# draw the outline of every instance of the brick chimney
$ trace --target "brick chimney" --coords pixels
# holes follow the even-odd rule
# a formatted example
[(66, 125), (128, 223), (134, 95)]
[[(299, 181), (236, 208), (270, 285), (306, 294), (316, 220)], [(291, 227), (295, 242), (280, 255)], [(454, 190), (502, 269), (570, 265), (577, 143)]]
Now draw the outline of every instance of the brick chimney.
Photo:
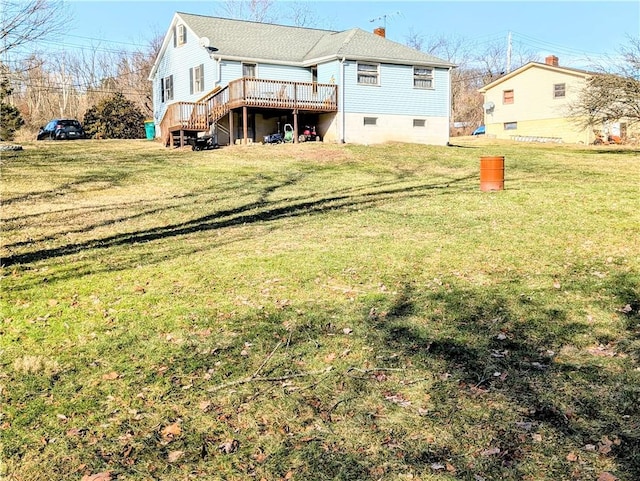
[(374, 34), (384, 38), (386, 37), (386, 29), (382, 27), (378, 27), (373, 30), (373, 32)]
[(553, 55), (550, 55), (545, 58), (545, 64), (556, 67), (560, 66), (559, 65), (559, 58)]

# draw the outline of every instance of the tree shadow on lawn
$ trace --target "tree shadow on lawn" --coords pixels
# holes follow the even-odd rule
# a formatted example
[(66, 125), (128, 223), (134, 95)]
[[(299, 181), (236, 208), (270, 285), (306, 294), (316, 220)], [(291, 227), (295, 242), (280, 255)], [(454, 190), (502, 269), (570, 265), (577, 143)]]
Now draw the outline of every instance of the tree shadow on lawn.
[(633, 156), (635, 159), (640, 153), (640, 148), (635, 147), (625, 148), (611, 146), (609, 147), (596, 147), (592, 149), (587, 149), (577, 150), (574, 152), (583, 155), (595, 155), (612, 154), (624, 156)]
[(55, 186), (46, 190), (29, 192), (15, 197), (7, 197), (2, 200), (3, 204), (8, 206), (14, 204), (29, 201), (47, 201), (53, 199), (58, 199), (62, 196), (80, 192), (84, 194), (92, 192), (97, 192), (120, 185), (128, 178), (133, 175), (127, 171), (123, 169), (117, 171), (113, 170), (109, 170), (87, 173), (78, 177), (71, 182), (66, 182)]
[(367, 191), (368, 186), (362, 186), (356, 192), (350, 188), (343, 191), (335, 191), (323, 197), (317, 198), (298, 198), (281, 201), (268, 201), (268, 195), (277, 189), (289, 185), (292, 181), (286, 180), (279, 184), (270, 186), (263, 190), (256, 201), (231, 209), (220, 211), (185, 222), (133, 232), (115, 235), (47, 249), (38, 249), (22, 253), (10, 255), (2, 259), (3, 266), (7, 267), (17, 264), (24, 264), (73, 254), (88, 250), (131, 245), (187, 235), (193, 233), (217, 230), (237, 226), (271, 222), (279, 219), (321, 214), (335, 210), (359, 208), (375, 205), (386, 200), (392, 200), (424, 197), (428, 192), (438, 189), (450, 191), (452, 186), (463, 185), (475, 175), (446, 180), (440, 183), (407, 186), (399, 183)]
[[(436, 292), (418, 292), (409, 283), (393, 304), (382, 313), (380, 306), (369, 306), (378, 314), (366, 316), (370, 329), (370, 344), (389, 353), (400, 353), (396, 362), (428, 370), (446, 368), (446, 377), (432, 388), (432, 396), (439, 392), (441, 397), (432, 416), (436, 421), (455, 418), (458, 414), (454, 408), (464, 399), (479, 397), (489, 404), (495, 399), (506, 398), (513, 414), (520, 416), (516, 424), (487, 426), (479, 423), (476, 429), (492, 431), (500, 455), (483, 457), (474, 469), (457, 464), (458, 474), (468, 480), (479, 474), (488, 479), (509, 479), (517, 472), (516, 479), (523, 479), (527, 473), (519, 471), (519, 461), (530, 451), (523, 439), (522, 425), (528, 430), (552, 429), (556, 440), (550, 440), (549, 455), (560, 456), (561, 464), (540, 467), (550, 479), (570, 479), (574, 466), (563, 458), (571, 451), (582, 452), (585, 446), (592, 445), (614, 459), (622, 480), (640, 479), (640, 389), (634, 382), (633, 369), (603, 368), (594, 358), (581, 362), (562, 360), (555, 362), (555, 356), (566, 346), (575, 346), (578, 339), (588, 335), (589, 325), (567, 321), (566, 312), (523, 298), (511, 298), (497, 290), (454, 287)], [(634, 290), (631, 278), (617, 278), (611, 287), (621, 294), (620, 301), (627, 303), (629, 292)], [(430, 309), (424, 306), (437, 306), (434, 312), (441, 312), (441, 319), (424, 319)], [(461, 461), (465, 455), (452, 445), (449, 450)], [(451, 387), (451, 380), (458, 383), (456, 388)]]
[[(569, 321), (569, 308), (563, 310), (534, 299), (541, 296), (512, 295), (504, 291), (527, 292), (524, 286), (477, 288), (454, 286), (428, 291), (407, 283), (391, 303), (364, 301), (364, 335), (371, 352), (371, 364), (411, 374), (434, 376), (427, 390), (432, 406), (427, 413), (417, 415), (418, 404), (403, 408), (388, 402), (381, 417), (402, 417), (402, 423), (377, 427), (375, 408), (363, 399), (374, 394), (384, 405), (384, 396), (392, 398), (410, 386), (400, 377), (387, 383), (374, 379), (385, 374), (385, 368), (372, 368), (358, 386), (338, 371), (322, 390), (299, 394), (298, 405), (314, 406), (317, 428), (305, 433), (291, 432), (280, 449), (270, 451), (259, 472), (280, 479), (290, 470), (304, 479), (396, 479), (387, 477), (403, 473), (449, 475), (451, 479), (595, 479), (602, 468), (597, 459), (609, 458), (616, 467), (615, 474), (625, 481), (640, 478), (640, 388), (633, 383), (632, 365), (624, 368), (601, 366), (599, 360), (582, 356), (557, 359), (564, 347), (579, 349), (591, 326)], [(298, 326), (290, 343), (293, 350), (315, 338), (322, 343), (325, 336), (338, 334), (339, 329), (320, 316), (305, 326)], [(637, 305), (633, 276), (612, 278), (608, 287), (616, 295), (607, 303)], [(332, 423), (370, 416), (349, 439), (332, 430)], [(277, 314), (261, 328), (265, 340), (283, 325)], [(415, 437), (416, 432), (433, 432), (434, 426), (451, 434), (431, 441)], [(469, 411), (475, 403), (485, 414), (469, 418)], [(271, 367), (277, 372), (300, 369), (288, 364)], [(259, 389), (251, 397), (255, 403), (266, 392)], [(238, 351), (245, 339), (237, 339), (231, 352)], [(565, 458), (571, 453), (577, 453), (580, 463)], [(334, 381), (337, 386), (348, 384), (332, 393), (329, 387)], [(242, 472), (244, 464), (239, 459), (235, 469)], [(584, 449), (591, 444), (595, 453)]]
[[(590, 326), (569, 321), (569, 309), (557, 309), (535, 299), (543, 295), (521, 295), (527, 288), (514, 283), (493, 288), (450, 285), (429, 289), (407, 282), (396, 296), (388, 300), (361, 299), (363, 326), (354, 330), (371, 349), (370, 358), (345, 361), (394, 368), (405, 372), (384, 382), (374, 379), (386, 371), (372, 368), (365, 379), (353, 379), (337, 366), (312, 388), (288, 392), (282, 383), (252, 384), (208, 393), (206, 388), (226, 383), (265, 366), (260, 375), (276, 377), (305, 371), (305, 366), (294, 363), (320, 352), (317, 346), (340, 335), (342, 325), (333, 325), (331, 319), (350, 318), (339, 303), (303, 312), (295, 308), (254, 313), (233, 323), (240, 336), (221, 337), (225, 330), (214, 318), (193, 326), (183, 345), (161, 344), (165, 350), (150, 354), (150, 347), (126, 336), (119, 345), (111, 338), (90, 356), (107, 359), (114, 349), (131, 351), (132, 361), (116, 368), (124, 377), (140, 376), (130, 389), (154, 386), (154, 392), (165, 390), (157, 407), (184, 418), (185, 438), (160, 447), (159, 427), (135, 423), (121, 425), (143, 439), (136, 442), (132, 459), (117, 436), (100, 440), (100, 451), (117, 453), (102, 461), (91, 460), (98, 470), (114, 469), (116, 473), (142, 477), (146, 459), (161, 466), (168, 450), (185, 450), (184, 464), (211, 475), (217, 463), (225, 463), (238, 478), (284, 479), (291, 470), (295, 479), (360, 480), (397, 479), (402, 474), (427, 474), (449, 479), (571, 479), (575, 468), (585, 469), (577, 479), (596, 479), (594, 458), (582, 457), (586, 444), (612, 451), (592, 454), (615, 461), (620, 481), (632, 481), (640, 477), (639, 401), (640, 390), (629, 373), (604, 368), (589, 360), (555, 362), (550, 350), (558, 353), (589, 333)], [(606, 287), (613, 299), (602, 300), (608, 305), (635, 306), (627, 314), (630, 330), (637, 326), (637, 285), (632, 274), (611, 278)], [(424, 393), (432, 398), (428, 413), (418, 414), (418, 403), (403, 408), (384, 398), (411, 388), (411, 376), (427, 374), (430, 378)], [(199, 395), (211, 401), (213, 411), (205, 428), (197, 424)], [(241, 441), (238, 453), (221, 455), (218, 446), (228, 435)], [(166, 367), (159, 384), (157, 371), (148, 369), (144, 357), (151, 355)], [(414, 434), (435, 429), (452, 434), (429, 441)], [(265, 424), (266, 434), (239, 419), (253, 414), (256, 422)], [(470, 404), (491, 413), (489, 417), (468, 417)], [(283, 440), (275, 449), (265, 449), (265, 460), (255, 461), (263, 442), (273, 448), (278, 438)], [(223, 363), (209, 382), (201, 377), (219, 361)], [(257, 354), (252, 358), (240, 352), (250, 340)], [(360, 433), (339, 428), (342, 419), (360, 428)], [(178, 465), (165, 462), (166, 476), (177, 475)], [(579, 452), (580, 464), (564, 460), (569, 452)], [(276, 353), (269, 365), (260, 364), (270, 351)], [(298, 324), (290, 333), (283, 322), (291, 319)], [(530, 439), (537, 434), (545, 437), (539, 444)], [(195, 385), (186, 392), (183, 388), (187, 379)], [(54, 461), (68, 469), (61, 455)], [(285, 426), (273, 425), (274, 420), (284, 420)], [(283, 346), (277, 353), (273, 347), (279, 341)], [(507, 373), (507, 377), (494, 376), (494, 372)], [(192, 399), (183, 393), (200, 393)], [(235, 395), (237, 401), (221, 401)], [(281, 412), (271, 413), (275, 405)]]

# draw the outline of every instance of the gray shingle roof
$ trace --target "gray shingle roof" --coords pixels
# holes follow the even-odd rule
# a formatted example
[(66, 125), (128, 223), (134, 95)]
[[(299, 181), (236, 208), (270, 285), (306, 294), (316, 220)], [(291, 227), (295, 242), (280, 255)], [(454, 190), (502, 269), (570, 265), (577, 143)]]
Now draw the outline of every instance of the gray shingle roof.
[(178, 12), (185, 24), (199, 37), (207, 37), (213, 47), (218, 49), (216, 54), (222, 57), (239, 58), (250, 60), (268, 60), (289, 63), (311, 64), (316, 60), (326, 58), (345, 58), (353, 60), (373, 60), (390, 63), (423, 64), (438, 66), (453, 66), (451, 63), (374, 34), (357, 28), (341, 32), (212, 17)]

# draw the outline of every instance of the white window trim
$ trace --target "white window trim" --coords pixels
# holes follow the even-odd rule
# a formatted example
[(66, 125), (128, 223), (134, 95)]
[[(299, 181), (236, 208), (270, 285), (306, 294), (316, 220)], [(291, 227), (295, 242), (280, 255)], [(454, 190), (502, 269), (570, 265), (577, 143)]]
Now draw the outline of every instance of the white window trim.
[(183, 24), (178, 24), (176, 28), (177, 42), (177, 46), (181, 46), (187, 43), (187, 35), (186, 26)]
[[(515, 90), (513, 89), (507, 89), (502, 91), (502, 101), (503, 105), (511, 105), (515, 103)], [(506, 94), (510, 92), (510, 101), (508, 101), (509, 99)]]
[(161, 99), (164, 104), (174, 99), (174, 92), (173, 75), (168, 75), (168, 76), (161, 78)]
[(190, 85), (190, 93), (193, 94), (200, 93), (204, 91), (205, 84), (204, 73), (204, 63), (189, 69)]
[(194, 68), (194, 92), (204, 92), (204, 66), (205, 65), (201, 64)]
[[(356, 79), (358, 85), (375, 86), (380, 86), (380, 64), (371, 62), (357, 62), (356, 67)], [(377, 67), (376, 68), (375, 74), (372, 69), (371, 71), (360, 71), (360, 65), (365, 65)], [(365, 82), (361, 82), (360, 79), (361, 74), (366, 77), (375, 78), (376, 82), (375, 83)]]
[(241, 62), (242, 74), (243, 78), (245, 76), (244, 73), (244, 69), (245, 65), (249, 66), (253, 66), (254, 72), (254, 77), (251, 78), (258, 78), (258, 64), (253, 62)]
[[(417, 66), (413, 66), (413, 88), (418, 89), (427, 90), (431, 90), (435, 89), (435, 72), (433, 67)], [(427, 87), (419, 86), (415, 85), (417, 80), (430, 81), (431, 85)], [(416, 74), (416, 69), (430, 70), (430, 74)]]
[[(566, 83), (558, 83), (553, 85), (553, 98), (556, 99), (562, 99), (566, 98), (566, 89), (567, 91)], [(557, 95), (558, 91), (556, 88), (558, 86), (563, 86), (563, 87), (562, 91), (563, 95)]]

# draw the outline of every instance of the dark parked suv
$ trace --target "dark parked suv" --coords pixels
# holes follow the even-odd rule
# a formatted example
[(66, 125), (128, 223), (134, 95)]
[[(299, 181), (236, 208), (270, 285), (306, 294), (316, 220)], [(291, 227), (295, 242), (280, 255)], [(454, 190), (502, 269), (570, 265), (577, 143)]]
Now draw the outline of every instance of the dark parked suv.
[(37, 140), (42, 140), (46, 139), (55, 140), (84, 139), (86, 135), (81, 125), (77, 120), (71, 119), (55, 119), (50, 121), (47, 125), (41, 128), (37, 136)]

